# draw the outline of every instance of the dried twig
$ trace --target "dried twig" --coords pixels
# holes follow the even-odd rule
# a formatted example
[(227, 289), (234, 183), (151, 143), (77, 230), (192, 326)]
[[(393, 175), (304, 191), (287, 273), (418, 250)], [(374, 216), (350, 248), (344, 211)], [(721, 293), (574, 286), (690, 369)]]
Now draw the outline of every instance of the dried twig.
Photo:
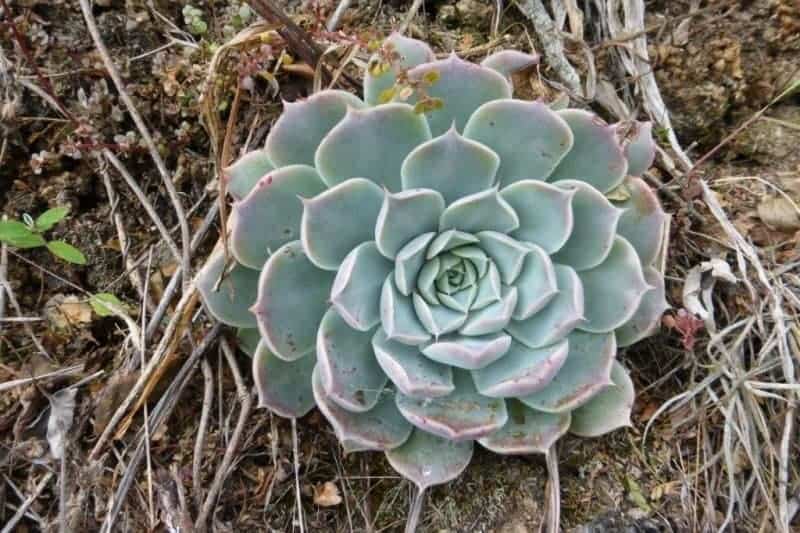
[(330, 17), (326, 24), (327, 31), (332, 32), (336, 31), (338, 27), (342, 17), (346, 11), (350, 6), (352, 4), (352, 0), (340, 0), (338, 5), (334, 12)]
[(299, 477), (300, 477), (299, 449), (298, 442), (297, 422), (296, 418), (291, 418), (293, 455), (293, 459), (295, 482), (295, 490), (297, 513), (300, 533), (304, 533), (305, 529), (304, 524), (304, 518)]
[(35, 501), (47, 485), (54, 474), (53, 472), (47, 472), (38, 483), (31, 494), (19, 507), (15, 513), (5, 525), (0, 533), (10, 533), (14, 531), (17, 524), (26, 513), (31, 504)]
[(192, 464), (192, 480), (195, 503), (199, 509), (203, 501), (203, 496), (200, 471), (202, 466), (203, 452), (209, 419), (214, 397), (214, 378), (211, 366), (206, 357), (201, 360), (201, 368), (204, 379), (204, 393), (200, 419), (194, 449)]
[(397, 29), (397, 32), (401, 34), (405, 34), (413, 20), (416, 16), (420, 9), (422, 5), (424, 0), (413, 0), (413, 1), (406, 14), (403, 21)]

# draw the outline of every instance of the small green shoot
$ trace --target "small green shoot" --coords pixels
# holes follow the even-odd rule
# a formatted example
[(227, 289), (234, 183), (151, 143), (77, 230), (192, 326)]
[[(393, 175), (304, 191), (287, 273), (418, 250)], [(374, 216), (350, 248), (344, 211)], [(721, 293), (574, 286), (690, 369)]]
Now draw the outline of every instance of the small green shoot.
[(69, 207), (56, 207), (46, 211), (34, 219), (29, 214), (23, 214), (22, 221), (16, 220), (0, 220), (0, 241), (16, 248), (25, 249), (45, 247), (54, 255), (63, 260), (74, 264), (85, 265), (87, 260), (84, 254), (72, 245), (60, 240), (47, 241), (42, 234), (51, 229), (69, 213)]
[(116, 314), (106, 305), (109, 304), (119, 309), (124, 309), (125, 307), (123, 303), (112, 293), (98, 293), (91, 296), (89, 303), (96, 314), (101, 317), (107, 317)]

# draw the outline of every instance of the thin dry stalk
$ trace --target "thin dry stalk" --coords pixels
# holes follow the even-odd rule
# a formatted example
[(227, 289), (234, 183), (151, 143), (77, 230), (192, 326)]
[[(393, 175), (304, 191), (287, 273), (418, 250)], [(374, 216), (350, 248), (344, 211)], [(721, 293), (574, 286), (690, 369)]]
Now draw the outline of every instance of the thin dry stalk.
[(299, 527), (300, 533), (305, 533), (304, 518), (299, 478), (300, 476), (299, 449), (298, 442), (297, 421), (295, 417), (291, 419), (292, 436), (293, 456), (295, 483), (295, 490), (297, 513)]
[(194, 497), (196, 506), (200, 508), (203, 501), (203, 492), (200, 473), (202, 464), (203, 454), (209, 419), (214, 397), (214, 377), (212, 368), (207, 359), (205, 357), (201, 362), (201, 368), (204, 379), (204, 393), (200, 419), (194, 449), (192, 467), (192, 478)]
[(15, 513), (4, 526), (0, 533), (10, 533), (14, 531), (16, 526), (18, 523), (26, 513), (31, 504), (35, 501), (50, 481), (54, 474), (53, 472), (47, 472), (38, 483), (29, 497), (24, 500)]

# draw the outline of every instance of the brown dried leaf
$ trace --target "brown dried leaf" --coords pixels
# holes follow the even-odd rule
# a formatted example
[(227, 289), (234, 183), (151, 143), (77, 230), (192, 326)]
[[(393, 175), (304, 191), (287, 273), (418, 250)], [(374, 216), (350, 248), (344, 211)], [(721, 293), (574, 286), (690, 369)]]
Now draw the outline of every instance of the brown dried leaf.
[(323, 507), (335, 506), (342, 503), (342, 499), (336, 484), (330, 481), (328, 481), (320, 485), (314, 487), (314, 491), (313, 500), (316, 505)]
[(757, 207), (757, 211), (760, 218), (764, 223), (772, 228), (783, 231), (794, 231), (800, 229), (800, 215), (795, 205), (784, 196), (764, 199)]
[(45, 303), (44, 310), (45, 315), (51, 325), (57, 329), (64, 329), (90, 323), (92, 319), (92, 310), (86, 299), (75, 295), (56, 294)]
[(138, 371), (129, 373), (115, 374), (109, 381), (100, 394), (100, 397), (94, 408), (94, 418), (93, 423), (95, 434), (98, 435), (102, 433), (111, 417), (133, 386), (138, 378)]

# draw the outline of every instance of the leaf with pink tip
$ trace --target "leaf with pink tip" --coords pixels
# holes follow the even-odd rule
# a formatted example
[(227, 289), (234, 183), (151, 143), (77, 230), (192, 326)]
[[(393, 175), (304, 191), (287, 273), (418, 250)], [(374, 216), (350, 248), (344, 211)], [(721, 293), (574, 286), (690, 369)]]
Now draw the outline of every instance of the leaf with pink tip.
[(433, 189), (440, 192), (448, 205), (460, 198), (486, 190), (494, 184), (497, 170), (500, 164), (500, 160), (496, 153), (482, 144), (465, 138), (452, 126), (446, 133), (418, 146), (405, 158), (401, 171), (403, 189), (424, 188)]
[(413, 189), (395, 193), (386, 191), (381, 209), (379, 213), (375, 229), (375, 241), (380, 252), (389, 259), (394, 259), (399, 251), (408, 243), (422, 234), (437, 231), (439, 219), (445, 207), (445, 202), (440, 193), (431, 189)]
[(518, 342), (512, 342), (509, 350), (502, 358), (487, 366), (472, 373), (477, 389), (482, 394), (486, 396), (500, 398), (526, 396), (534, 393), (548, 385), (565, 362), (568, 351), (568, 343), (566, 339), (556, 344), (536, 349), (530, 348)]
[(432, 486), (445, 483), (458, 477), (467, 467), (471, 459), (474, 446), (473, 441), (456, 442), (416, 429), (403, 445), (390, 451), (386, 452), (387, 459), (393, 468), (403, 476), (415, 483), (421, 492)]
[(256, 328), (256, 320), (250, 309), (254, 301), (258, 286), (259, 272), (236, 263), (228, 272), (222, 273), (225, 269), (225, 255), (221, 250), (214, 253), (207, 261), (196, 277), (196, 285), (202, 297), (205, 307), (211, 315), (221, 322), (232, 326), (244, 328)]
[(382, 103), (381, 96), (384, 91), (393, 87), (399, 74), (403, 71), (421, 64), (435, 60), (435, 55), (428, 45), (422, 41), (407, 37), (395, 32), (385, 39), (383, 45), (384, 53), (396, 54), (396, 58), (382, 68), (383, 59), (380, 54), (374, 54), (370, 60), (369, 65), (364, 76), (364, 96), (367, 103), (374, 106)]
[(252, 368), (255, 387), (259, 397), (259, 406), (267, 408), (280, 416), (287, 418), (298, 418), (304, 416), (315, 406), (315, 402), (312, 390), (312, 372), (316, 363), (316, 357), (313, 352), (293, 361), (286, 361), (274, 356), (262, 341), (254, 354)]
[(469, 233), (484, 231), (491, 231), (503, 233), (507, 233), (519, 227), (519, 218), (514, 210), (500, 195), (496, 188), (491, 188), (480, 192), (465, 196), (448, 205), (441, 216), (439, 226), (440, 231), (454, 229)]
[(485, 67), (490, 68), (496, 71), (505, 77), (510, 81), (511, 75), (515, 73), (529, 68), (539, 63), (539, 58), (538, 54), (529, 54), (513, 50), (503, 50), (487, 56), (480, 64)]
[(333, 273), (317, 269), (307, 258), (299, 241), (294, 241), (285, 245), (273, 254), (265, 265), (260, 276), (257, 289), (252, 292), (258, 295), (258, 299), (253, 308), (263, 340), (270, 351), (279, 358), (289, 361), (295, 360), (312, 351), (315, 347), (318, 327), (328, 307), (327, 303), (334, 277)]
[(407, 420), (420, 429), (454, 441), (474, 440), (490, 434), (502, 427), (507, 421), (505, 402), (501, 399), (490, 398), (477, 393), (470, 372), (462, 370), (454, 370), (454, 380), (455, 390), (449, 395), (431, 399), (419, 399), (411, 398), (400, 393), (396, 394), (396, 402), (399, 410)]
[(518, 215), (521, 226), (510, 233), (510, 236), (520, 241), (530, 242), (539, 246), (550, 255), (560, 249), (566, 242), (573, 230), (573, 221), (572, 200), (575, 190), (565, 190), (541, 181), (529, 180), (520, 180), (501, 190), (500, 194), (511, 206)]
[(596, 114), (578, 109), (568, 109), (557, 112), (568, 125), (572, 132), (574, 140), (572, 148), (561, 161), (549, 177), (547, 181), (570, 180), (578, 180), (586, 182), (604, 194), (620, 184), (626, 175), (627, 161), (616, 137), (614, 128), (601, 120)]
[(476, 110), (467, 123), (464, 129), (464, 136), (477, 141), (495, 151), (499, 156), (501, 161), (497, 176), (498, 183), (504, 187), (520, 180), (546, 180), (573, 145), (573, 134), (565, 121), (543, 103), (507, 99), (487, 103)]
[(392, 263), (383, 256), (378, 250), (375, 242), (369, 241), (354, 248), (345, 258), (338, 270), (331, 292), (331, 303), (338, 313), (351, 327), (360, 331), (366, 331), (374, 327), (380, 322), (379, 305), (383, 283), (392, 271)]
[(358, 97), (342, 90), (325, 90), (314, 94), (301, 101), (284, 103), (284, 111), (273, 126), (266, 140), (265, 149), (275, 168), (296, 164), (314, 165), (316, 151), (323, 139), (345, 116), (348, 109), (358, 109), (366, 106)]
[(506, 403), (509, 414), (509, 419), (506, 425), (498, 431), (479, 440), (479, 444), (496, 453), (510, 455), (530, 454), (534, 453), (545, 454), (556, 441), (567, 432), (570, 424), (570, 412), (556, 414), (537, 411), (514, 399), (508, 399)]
[(378, 329), (372, 340), (373, 349), (378, 363), (400, 392), (408, 396), (416, 398), (429, 398), (447, 395), (452, 392), (454, 388), (451, 368), (433, 361), (421, 353), (419, 347), (406, 345), (395, 341), (389, 340), (382, 329)]
[(645, 293), (634, 315), (624, 324), (615, 330), (617, 341), (619, 347), (627, 347), (655, 333), (660, 326), (663, 313), (670, 307), (665, 298), (664, 276), (653, 267), (645, 267), (644, 272), (645, 282), (653, 288)]
[(567, 338), (569, 342), (569, 349), (566, 360), (557, 374), (547, 386), (535, 393), (518, 399), (535, 410), (553, 413), (568, 412), (587, 402), (592, 397), (611, 383), (610, 376), (612, 364), (616, 353), (616, 341), (613, 333), (605, 334), (594, 334), (574, 330)]
[[(443, 104), (442, 108), (433, 110), (426, 113), (431, 132), (435, 136), (445, 133), (454, 123), (458, 131), (462, 131), (470, 116), (483, 104), (490, 101), (510, 98), (512, 94), (511, 86), (505, 78), (495, 71), (458, 58), (454, 53), (449, 58), (419, 65), (408, 72), (409, 79), (421, 84), (433, 73), (438, 79), (424, 90), (430, 98), (440, 98)], [(409, 100), (415, 102), (415, 96)]]
[(503, 356), (508, 351), (512, 341), (510, 336), (502, 332), (483, 336), (465, 336), (457, 334), (445, 336), (426, 346), (422, 351), (425, 356), (431, 359), (453, 367), (471, 370), (482, 368), (492, 363)]
[(613, 383), (598, 393), (587, 402), (572, 412), (572, 417), (569, 431), (576, 435), (584, 437), (596, 437), (610, 432), (619, 428), (631, 425), (630, 418), (635, 396), (634, 387), (626, 369), (615, 360), (611, 370), (611, 379)]
[(585, 304), (584, 312), (586, 320), (577, 327), (588, 332), (599, 333), (610, 332), (623, 325), (634, 315), (644, 295), (650, 288), (645, 279), (639, 259), (633, 247), (623, 237), (616, 237), (611, 251), (605, 261), (596, 267), (578, 273), (584, 290)]
[(251, 151), (243, 155), (231, 165), (223, 169), (223, 178), (226, 182), (227, 192), (236, 200), (242, 200), (251, 191), (258, 181), (274, 168), (273, 164), (270, 160), (265, 150), (260, 149)]
[(402, 103), (392, 103), (362, 110), (350, 109), (345, 117), (325, 138), (319, 146), (315, 158), (315, 165), (326, 184), (333, 186), (355, 177), (366, 178), (394, 192), (401, 191), (401, 167), (408, 154), (415, 148), (431, 138), (430, 130), (424, 116), (416, 113), (410, 105)]
[(271, 253), (286, 243), (300, 238), (300, 224), (303, 211), (303, 203), (298, 197), (312, 197), (322, 192), (326, 187), (312, 167), (301, 165), (292, 165), (268, 173), (255, 186), (249, 195), (235, 204), (230, 224), (232, 228), (230, 240), (231, 251), (239, 262), (254, 269), (261, 269)]
[(554, 184), (563, 190), (574, 192), (572, 199), (572, 206), (574, 221), (572, 233), (567, 241), (552, 257), (553, 261), (568, 265), (579, 271), (595, 267), (601, 263), (610, 252), (613, 244), (619, 219), (623, 211), (613, 206), (607, 198), (596, 189), (583, 181), (573, 180), (564, 180)]
[(319, 327), (316, 344), (318, 365), (321, 379), (327, 396), (345, 409), (355, 412), (369, 411), (375, 405), (387, 381), (387, 377), (377, 363), (371, 342), (373, 336), (372, 332), (364, 332), (353, 329), (344, 321), (334, 309), (329, 309), (323, 318)]
[(627, 174), (631, 176), (641, 177), (652, 165), (655, 158), (656, 146), (652, 136), (652, 122), (634, 122), (635, 129), (631, 138), (625, 142), (623, 151), (628, 163)]
[(512, 320), (505, 329), (514, 339), (532, 348), (537, 348), (554, 343), (564, 338), (579, 324), (583, 321), (584, 303), (583, 287), (577, 274), (572, 268), (562, 265), (554, 265), (558, 292), (543, 309), (524, 320)]
[(396, 406), (392, 392), (388, 390), (381, 394), (375, 406), (367, 412), (353, 412), (341, 407), (328, 396), (323, 386), (319, 368), (315, 368), (311, 379), (314, 398), (320, 410), (332, 426), (346, 453), (369, 450), (388, 450), (396, 448), (406, 442), (414, 427), (402, 416)]
[(654, 191), (640, 178), (631, 178), (626, 181), (626, 187), (630, 195), (628, 199), (615, 205), (624, 210), (620, 218), (617, 229), (618, 234), (628, 240), (636, 250), (643, 265), (648, 266), (653, 264), (661, 250), (668, 217), (662, 208)]
[(336, 270), (350, 251), (360, 244), (373, 240), (375, 224), (383, 202), (383, 190), (371, 181), (361, 178), (352, 178), (331, 188), (312, 198), (304, 201), (304, 206), (300, 228), (301, 238), (305, 252), (310, 260), (319, 268), (327, 270)]

